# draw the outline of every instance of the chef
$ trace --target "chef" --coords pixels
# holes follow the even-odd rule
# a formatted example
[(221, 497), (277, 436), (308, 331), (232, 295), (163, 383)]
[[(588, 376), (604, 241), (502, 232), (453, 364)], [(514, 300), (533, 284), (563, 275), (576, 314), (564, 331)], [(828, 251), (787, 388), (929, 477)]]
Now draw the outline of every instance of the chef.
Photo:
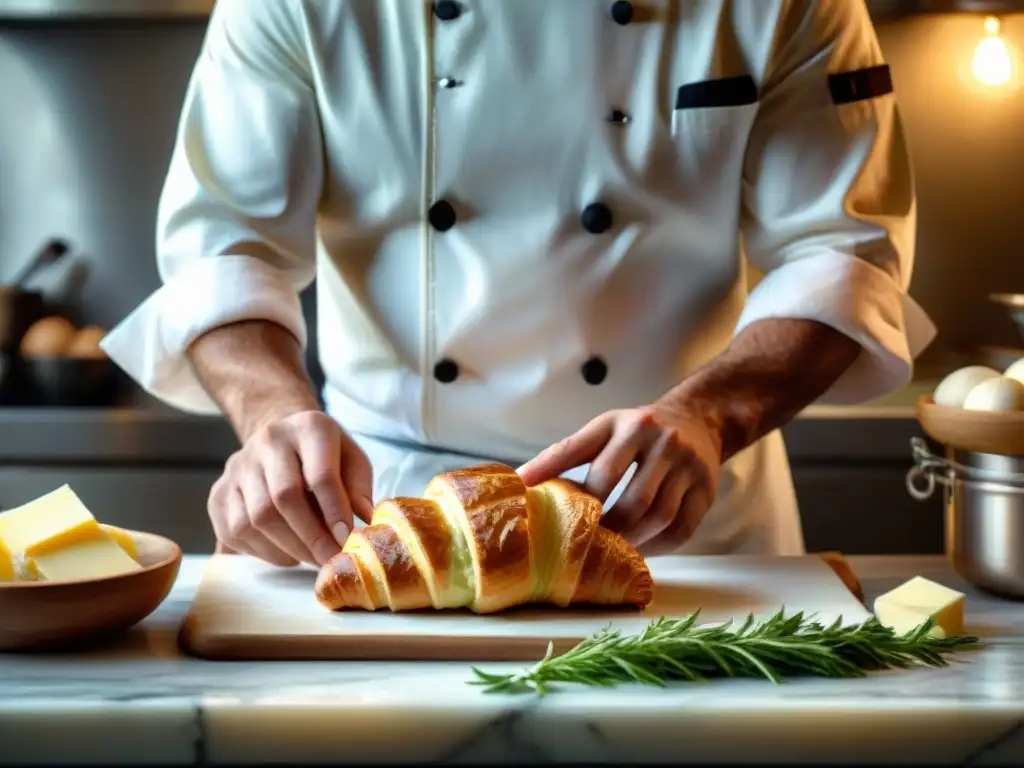
[[(157, 256), (163, 285), (108, 336), (104, 349), (149, 392), (183, 411), (225, 414), (242, 443), (211, 492), (208, 510), (218, 539), (227, 547), (278, 564), (326, 562), (381, 498), (419, 494), (434, 474), (495, 459), (518, 467), (527, 484), (567, 474), (608, 503), (604, 522), (646, 552), (799, 554), (804, 545), (780, 427), (810, 403), (855, 404), (907, 383), (914, 358), (933, 335), (928, 319), (907, 295), (914, 249), (915, 197), (893, 84), (862, 0), (436, 0), (218, 0), (188, 89), (158, 215)], [(297, 294), (316, 279), (319, 353), (326, 380), (321, 403), (302, 365), (306, 331)], [(750, 268), (765, 275), (751, 293)]]

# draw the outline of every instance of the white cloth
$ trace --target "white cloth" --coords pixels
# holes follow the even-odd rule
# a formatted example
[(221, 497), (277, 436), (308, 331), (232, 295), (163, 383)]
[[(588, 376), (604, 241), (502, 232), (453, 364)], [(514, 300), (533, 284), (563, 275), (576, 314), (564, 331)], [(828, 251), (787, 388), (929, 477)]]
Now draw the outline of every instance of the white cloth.
[[(215, 412), (182, 354), (190, 341), (210, 328), (242, 319), (271, 319), (306, 340), (296, 292), (317, 277), (320, 350), (329, 412), (371, 445), (379, 493), (417, 493), (436, 471), (480, 457), (522, 462), (604, 410), (650, 402), (723, 349), (737, 330), (766, 317), (813, 318), (861, 342), (864, 353), (823, 399), (844, 404), (880, 395), (908, 381), (914, 356), (932, 337), (931, 325), (909, 296), (916, 202), (894, 95), (850, 75), (884, 63), (863, 0), (655, 0), (636, 5), (627, 24), (612, 19), (611, 0), (460, 0), (458, 18), (441, 20), (428, 5), (395, 0), (328, 3), (311, 0), (219, 0), (191, 81), (158, 217), (158, 260), (164, 285), (105, 339), (105, 350), (149, 391), (184, 411)], [(738, 546), (787, 553), (802, 548), (796, 505), (781, 438), (774, 434), (732, 461), (704, 532), (707, 549)], [(596, 202), (612, 217), (605, 232), (587, 231), (580, 214)], [(431, 205), (444, 200), (458, 217), (446, 231), (431, 226)], [(768, 276), (747, 298), (747, 259)], [(433, 373), (441, 359), (457, 364), (457, 379), (442, 383)], [(606, 373), (601, 383), (587, 383), (581, 370), (588, 360)]]

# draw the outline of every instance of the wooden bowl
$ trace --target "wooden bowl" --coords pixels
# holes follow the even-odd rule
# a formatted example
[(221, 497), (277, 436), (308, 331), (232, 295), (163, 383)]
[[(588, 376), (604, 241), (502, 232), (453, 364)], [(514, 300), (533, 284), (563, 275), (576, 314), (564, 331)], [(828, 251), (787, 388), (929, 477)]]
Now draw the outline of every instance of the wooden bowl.
[(23, 651), (50, 651), (94, 643), (126, 630), (150, 615), (167, 597), (179, 571), (182, 553), (178, 545), (166, 538), (153, 534), (127, 530), (136, 547), (136, 560), (144, 567), (139, 571), (105, 578), (58, 582), (0, 582), (0, 652)]
[(974, 411), (937, 405), (930, 394), (919, 398), (916, 410), (918, 419), (926, 435), (945, 446), (956, 450), (1005, 455), (1024, 455), (1024, 412), (998, 413)]

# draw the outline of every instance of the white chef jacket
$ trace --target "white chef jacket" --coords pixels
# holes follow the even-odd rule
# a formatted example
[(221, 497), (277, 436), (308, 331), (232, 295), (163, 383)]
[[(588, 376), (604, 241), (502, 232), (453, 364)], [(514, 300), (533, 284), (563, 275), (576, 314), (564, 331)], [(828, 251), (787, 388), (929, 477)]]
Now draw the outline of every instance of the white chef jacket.
[[(931, 325), (907, 294), (914, 246), (915, 200), (907, 152), (889, 75), (862, 0), (442, 0), (219, 0), (190, 83), (158, 216), (158, 262), (163, 285), (108, 336), (103, 348), (147, 390), (183, 411), (217, 412), (183, 355), (191, 340), (217, 326), (251, 318), (277, 322), (306, 343), (297, 292), (317, 278), (319, 345), (328, 411), (361, 442), (375, 467), (375, 498), (417, 494), (435, 473), (494, 458), (517, 465), (606, 410), (650, 403), (726, 347), (734, 333), (763, 318), (808, 318), (830, 325), (860, 342), (864, 351), (823, 400), (846, 404), (880, 395), (908, 381), (914, 355), (931, 339)], [(803, 543), (782, 437), (775, 432), (731, 460), (724, 469), (717, 501), (685, 552), (801, 552)], [(767, 276), (748, 297), (748, 261)]]

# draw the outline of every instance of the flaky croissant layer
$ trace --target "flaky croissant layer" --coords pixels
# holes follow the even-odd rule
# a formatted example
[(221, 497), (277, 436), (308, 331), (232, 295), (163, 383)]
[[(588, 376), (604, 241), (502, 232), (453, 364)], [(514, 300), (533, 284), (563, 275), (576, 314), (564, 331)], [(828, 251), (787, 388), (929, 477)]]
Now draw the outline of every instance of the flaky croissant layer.
[(341, 552), (320, 569), (315, 588), (318, 601), (331, 611), (347, 608), (405, 610), (467, 608), (478, 613), (491, 613), (527, 603), (624, 605), (647, 606), (653, 597), (653, 582), (643, 558), (620, 536), (600, 526), (602, 503), (570, 482), (556, 479), (528, 488), (513, 469), (501, 464), (487, 464), (436, 476), (428, 485), (422, 498), (402, 497), (384, 501), (375, 508), (370, 525), (353, 531)]

